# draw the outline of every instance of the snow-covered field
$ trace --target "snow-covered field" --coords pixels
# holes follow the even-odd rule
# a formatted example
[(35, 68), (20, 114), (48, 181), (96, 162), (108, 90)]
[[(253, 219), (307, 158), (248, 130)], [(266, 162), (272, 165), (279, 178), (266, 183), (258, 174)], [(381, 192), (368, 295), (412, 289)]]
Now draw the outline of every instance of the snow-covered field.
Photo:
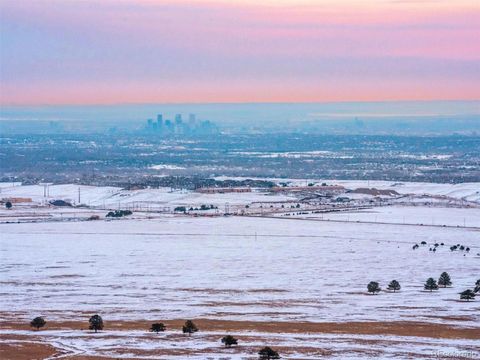
[(69, 184), (48, 186), (48, 196), (44, 197), (45, 191), (44, 186), (37, 185), (13, 186), (4, 185), (1, 190), (0, 198), (18, 197), (31, 198), (34, 203), (41, 204), (51, 200), (65, 200), (78, 205), (78, 197), (80, 191), (80, 204), (94, 207), (115, 208), (135, 207), (149, 209), (187, 205), (199, 206), (203, 204), (222, 207), (227, 203), (234, 205), (244, 205), (252, 202), (271, 201), (283, 201), (294, 200), (294, 198), (281, 194), (272, 195), (261, 192), (214, 194), (205, 194), (183, 190), (173, 190), (169, 188), (129, 190), (113, 187), (101, 187)]
[[(124, 358), (159, 359), (186, 359), (203, 360), (207, 359), (230, 360), (249, 360), (258, 359), (257, 352), (266, 344), (280, 350), (283, 359), (312, 360), (323, 358), (348, 360), (363, 359), (428, 359), (439, 358), (476, 359), (480, 354), (477, 341), (458, 339), (435, 339), (423, 337), (382, 336), (362, 335), (353, 336), (346, 334), (297, 334), (246, 332), (232, 333), (239, 341), (239, 347), (224, 348), (219, 340), (226, 334), (219, 332), (200, 332), (191, 337), (181, 335), (178, 331), (169, 331), (159, 334), (152, 334), (145, 331), (106, 331), (95, 335), (88, 331), (54, 330), (46, 331), (34, 334), (30, 331), (17, 331), (17, 334), (56, 345), (59, 350), (68, 356), (103, 356), (118, 359)], [(0, 330), (0, 336), (12, 332)], [(163, 351), (168, 352), (168, 356), (159, 356)], [(50, 358), (57, 359), (59, 355)]]
[[(480, 231), (457, 228), (408, 227), (397, 225), (316, 222), (291, 219), (231, 218), (168, 218), (161, 219), (79, 223), (1, 224), (1, 270), (2, 289), (0, 311), (14, 312), (27, 319), (36, 314), (45, 314), (50, 318), (74, 318), (81, 312), (100, 312), (108, 318), (186, 318), (205, 317), (235, 319), (332, 321), (375, 320), (422, 320), (452, 322), (450, 316), (463, 316), (470, 325), (478, 319), (478, 303), (458, 302), (458, 292), (472, 287), (480, 273)], [(436, 278), (444, 271), (450, 272), (455, 286), (432, 293), (423, 291), (423, 284), (429, 276)], [(401, 293), (382, 293), (376, 296), (365, 295), (368, 281), (378, 281), (384, 288), (392, 278), (401, 282)], [(414, 251), (411, 246), (422, 241), (446, 243), (436, 253), (430, 252), (428, 245)], [(459, 243), (471, 247), (471, 252), (451, 252), (448, 246)]]
[[(411, 194), (420, 195), (443, 196), (475, 202), (480, 202), (480, 183), (463, 183), (455, 184), (433, 183), (409, 182), (378, 181), (354, 180), (331, 180), (327, 179), (323, 180), (315, 179), (292, 179), (272, 178), (262, 179), (267, 180), (278, 182), (284, 182), (289, 184), (289, 186), (305, 186), (310, 183), (317, 185), (324, 183), (331, 185), (341, 185), (348, 189), (367, 188), (375, 188), (381, 190), (394, 190), (403, 195)], [(217, 177), (216, 179), (221, 180), (228, 179), (225, 177)], [(241, 180), (246, 178), (237, 177), (232, 179)]]
[(364, 222), (391, 223), (417, 225), (452, 226), (465, 227), (480, 227), (480, 208), (453, 208), (413, 206), (386, 206), (384, 207), (376, 207), (369, 209), (350, 211), (334, 212), (318, 214), (311, 214), (295, 216), (310, 219), (316, 219), (344, 221), (359, 221)]
[[(197, 217), (161, 215), (149, 220), (146, 215), (117, 221), (9, 223), (0, 224), (0, 321), (27, 323), (35, 316), (42, 315), (49, 321), (85, 321), (89, 316), (99, 312), (106, 322), (199, 319), (300, 323), (399, 322), (417, 322), (477, 329), (480, 322), (480, 301), (460, 302), (458, 293), (473, 287), (480, 274), (480, 213), (478, 208), (454, 208), (394, 205), (347, 213), (331, 213), (272, 218), (256, 217)], [(141, 331), (107, 330), (94, 338), (89, 332), (63, 329), (41, 331), (33, 336), (36, 341), (50, 344), (70, 354), (157, 359), (162, 351), (169, 351), (168, 359), (183, 359), (186, 355), (177, 348), (187, 351), (191, 359), (254, 359), (259, 347), (268, 345), (282, 349), (285, 359), (317, 359), (321, 357), (344, 359), (369, 358), (434, 358), (436, 353), (462, 354), (463, 358), (480, 357), (480, 340), (462, 339), (449, 340), (408, 336), (290, 333), (247, 330), (235, 332), (243, 346), (236, 349), (222, 349), (218, 339), (225, 334), (217, 331), (202, 331), (190, 339), (172, 330), (158, 336)], [(199, 204), (248, 203), (267, 198), (290, 200), (286, 195), (271, 196), (260, 193), (206, 195), (188, 192), (170, 192), (166, 189), (125, 191), (117, 188), (101, 188), (81, 186), (82, 202), (92, 205), (122, 201), (157, 201), (163, 204), (190, 204), (196, 199)], [(43, 200), (43, 186), (2, 186), (2, 196), (31, 197), (39, 205)], [(444, 270), (451, 275), (454, 286), (431, 292), (424, 291), (423, 285), (429, 276), (437, 279)], [(468, 185), (453, 191), (455, 185), (443, 185), (443, 189), (429, 189), (441, 195), (474, 198), (476, 187)], [(377, 295), (367, 295), (367, 283), (378, 280), (383, 290), (393, 278), (400, 282), (402, 289), (396, 293), (384, 291)], [(24, 212), (95, 211), (87, 209), (53, 209), (22, 205), (2, 212), (19, 216)], [(59, 185), (50, 187), (50, 198), (74, 198), (78, 185)], [(8, 336), (29, 336), (30, 331), (7, 328), (0, 329), (0, 344), (9, 342)], [(467, 245), (471, 251), (450, 251), (449, 247), (455, 244)], [(430, 251), (434, 243), (445, 243), (436, 252)], [(422, 192), (410, 183), (408, 191)], [(413, 251), (412, 244), (428, 243)]]

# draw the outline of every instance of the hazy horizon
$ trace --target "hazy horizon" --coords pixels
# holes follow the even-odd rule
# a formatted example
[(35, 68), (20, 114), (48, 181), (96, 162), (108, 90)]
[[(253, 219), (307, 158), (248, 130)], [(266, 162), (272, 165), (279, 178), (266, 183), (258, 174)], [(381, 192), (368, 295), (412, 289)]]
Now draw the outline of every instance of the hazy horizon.
[(477, 1), (466, 0), (451, 2), (371, 0), (366, 1), (292, 0), (255, 2), (251, 1), (128, 0), (122, 1), (20, 1), (5, 0), (0, 3), (0, 78), (1, 82), (0, 105), (40, 104), (175, 103), (282, 102), (417, 100), (447, 99), (462, 100), (478, 99), (480, 44), (477, 40), (480, 29), (480, 7)]

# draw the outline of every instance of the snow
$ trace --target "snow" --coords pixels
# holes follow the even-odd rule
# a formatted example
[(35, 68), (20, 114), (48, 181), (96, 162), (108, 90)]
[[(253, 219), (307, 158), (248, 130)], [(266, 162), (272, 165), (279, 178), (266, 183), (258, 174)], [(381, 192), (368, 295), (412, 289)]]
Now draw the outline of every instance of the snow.
[[(294, 179), (272, 178), (262, 178), (262, 180), (268, 180), (278, 182), (284, 182), (289, 183), (289, 186), (306, 186), (306, 184), (311, 183), (318, 185), (325, 183), (329, 185), (342, 185), (348, 189), (367, 188), (385, 189), (394, 190), (401, 194), (409, 194), (422, 195), (427, 194), (433, 196), (445, 196), (457, 199), (461, 199), (474, 202), (480, 202), (480, 183), (467, 183), (451, 184), (437, 183), (405, 182), (381, 181), (373, 180), (369, 181), (363, 180), (343, 180), (321, 179)], [(227, 177), (216, 177), (217, 181), (227, 179)], [(247, 178), (241, 177), (230, 178), (240, 180)], [(257, 178), (248, 178), (251, 179)]]
[(39, 185), (34, 185), (14, 187), (7, 188), (2, 191), (2, 197), (22, 197), (31, 198), (35, 203), (42, 204), (55, 199), (69, 200), (73, 204), (78, 204), (78, 197), (80, 189), (80, 203), (90, 206), (96, 206), (105, 208), (138, 207), (153, 208), (157, 207), (190, 205), (199, 206), (203, 204), (208, 205), (212, 204), (218, 206), (224, 206), (226, 202), (235, 205), (245, 205), (252, 202), (271, 201), (285, 201), (292, 200), (295, 198), (280, 194), (271, 195), (264, 192), (255, 192), (216, 194), (205, 194), (184, 190), (173, 190), (169, 188), (126, 190), (115, 187), (100, 187), (70, 184), (64, 185), (50, 185), (48, 188), (48, 196), (44, 198), (44, 187)]
[[(105, 215), (105, 210), (77, 208), (53, 208), (41, 205), (53, 199), (70, 199), (77, 202), (79, 188), (82, 203), (99, 208), (121, 208), (133, 205), (156, 209), (184, 205), (244, 206), (253, 202), (293, 201), (294, 197), (282, 194), (269, 195), (265, 192), (209, 194), (161, 189), (124, 190), (114, 187), (81, 186), (70, 184), (49, 186), (49, 196), (44, 197), (44, 186), (16, 186), (0, 184), (2, 197), (30, 197), (33, 204), (16, 204), (12, 210), (0, 209), (2, 219), (34, 218), (39, 222), (0, 223), (0, 313), (14, 320), (27, 322), (40, 314), (48, 320), (88, 320), (87, 314), (100, 313), (105, 321), (147, 319), (223, 319), (227, 320), (341, 322), (360, 321), (415, 321), (446, 324), (461, 327), (477, 327), (480, 320), (480, 301), (461, 302), (458, 293), (473, 286), (480, 277), (480, 207), (449, 207), (429, 200), (430, 207), (414, 198), (408, 206), (398, 204), (346, 212), (283, 216), (269, 217), (200, 217), (168, 215), (137, 212), (129, 219), (115, 221), (49, 222), (41, 219), (51, 217)], [(447, 353), (479, 358), (480, 340), (457, 339), (441, 340), (402, 336), (241, 332), (233, 334), (240, 339), (240, 347), (226, 350), (220, 344), (221, 333), (201, 331), (191, 337), (182, 336), (174, 328), (159, 336), (141, 331), (107, 331), (94, 335), (87, 331), (47, 330), (37, 332), (3, 329), (0, 334), (30, 335), (39, 341), (50, 343), (71, 355), (99, 355), (123, 358), (157, 359), (152, 351), (190, 349), (189, 359), (255, 359), (257, 350), (266, 345), (288, 349), (285, 359), (318, 359), (326, 351), (329, 358), (348, 359), (371, 358), (428, 358)], [(438, 184), (338, 181), (326, 181), (349, 188), (364, 187), (393, 189), (402, 194), (442, 196), (478, 202), (479, 184)], [(437, 279), (444, 270), (450, 274), (454, 286), (432, 292), (424, 291), (423, 284), (429, 276)], [(377, 281), (384, 290), (393, 278), (400, 282), (402, 289), (396, 293), (384, 291), (377, 295), (367, 295), (366, 288), (369, 281)], [(458, 243), (468, 246), (472, 251), (450, 251), (450, 246)], [(186, 355), (179, 353), (168, 358), (181, 360)], [(412, 246), (423, 241), (428, 243), (413, 251)], [(429, 250), (435, 243), (443, 243), (435, 252)], [(353, 194), (360, 200), (369, 195)], [(307, 353), (296, 348), (312, 348)]]
[(450, 226), (469, 227), (480, 227), (480, 208), (452, 208), (434, 207), (412, 206), (385, 206), (383, 207), (378, 207), (353, 211), (347, 211), (317, 214), (311, 214), (295, 216), (310, 219), (317, 219), (356, 222), (354, 221), (385, 223), (390, 223), (418, 225)]
[(164, 164), (159, 164), (157, 165), (153, 165), (149, 168), (155, 170), (182, 170), (187, 168), (179, 166), (174, 165)]
[[(472, 287), (480, 273), (480, 247), (478, 230), (454, 228), (306, 221), (294, 219), (166, 217), (154, 220), (97, 221), (88, 223), (74, 223), (0, 224), (2, 290), (0, 311), (17, 312), (28, 318), (35, 314), (47, 314), (49, 318), (74, 317), (81, 311), (99, 312), (112, 319), (155, 317), (159, 318), (202, 317), (235, 319), (324, 321), (417, 320), (454, 322), (448, 316), (466, 316), (468, 325), (478, 319), (478, 302), (465, 303), (457, 301), (459, 292)], [(450, 272), (455, 286), (432, 293), (423, 291), (423, 284), (428, 277), (438, 278), (442, 271)], [(393, 278), (402, 283), (402, 292), (394, 294), (384, 292), (375, 296), (365, 294), (368, 281), (378, 281), (384, 289)], [(413, 252), (412, 245), (421, 241), (446, 243), (435, 253), (430, 252), (427, 245)], [(449, 245), (460, 243), (472, 248), (470, 253), (449, 251)], [(443, 320), (431, 318), (432, 312), (447, 317)]]
[[(114, 331), (108, 330), (94, 334), (90, 331), (44, 330), (40, 332), (0, 330), (0, 335), (12, 334), (23, 335), (40, 339), (64, 351), (65, 356), (108, 356), (118, 358), (135, 358), (138, 352), (145, 352), (141, 359), (159, 359), (158, 355), (148, 355), (148, 353), (164, 350), (177, 351), (177, 355), (169, 355), (168, 359), (185, 359), (185, 351), (189, 351), (188, 359), (222, 359), (227, 360), (258, 359), (257, 351), (267, 344), (275, 349), (279, 348), (288, 349), (288, 353), (279, 351), (282, 358), (293, 359), (317, 359), (325, 353), (332, 353), (328, 358), (338, 359), (381, 358), (410, 359), (414, 356), (431, 358), (448, 353), (455, 357), (476, 358), (480, 355), (478, 348), (480, 341), (456, 339), (449, 339), (447, 344), (442, 340), (418, 337), (359, 335), (353, 336), (342, 334), (296, 334), (249, 332), (232, 333), (239, 341), (239, 345), (231, 348), (224, 348), (219, 340), (226, 334), (218, 332), (205, 332), (201, 331), (190, 337), (181, 335), (178, 330), (171, 330), (158, 334), (153, 334), (146, 331)], [(299, 354), (297, 348), (310, 348), (309, 355)]]

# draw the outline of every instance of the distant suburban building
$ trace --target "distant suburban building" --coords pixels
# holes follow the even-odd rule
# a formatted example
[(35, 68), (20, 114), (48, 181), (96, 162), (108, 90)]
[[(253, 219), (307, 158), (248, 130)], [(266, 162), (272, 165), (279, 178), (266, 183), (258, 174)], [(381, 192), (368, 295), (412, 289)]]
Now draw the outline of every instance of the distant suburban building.
[(312, 192), (335, 193), (342, 192), (346, 189), (342, 186), (338, 185), (333, 185), (331, 186), (293, 186), (279, 187), (275, 187), (271, 188), (271, 191), (276, 192)]
[(207, 188), (200, 188), (196, 190), (196, 192), (208, 194), (225, 193), (245, 193), (252, 192), (252, 189), (248, 187), (244, 187), (240, 188), (236, 187), (218, 188), (214, 187), (209, 187)]
[(9, 202), (13, 204), (16, 203), (28, 203), (32, 202), (32, 199), (30, 198), (15, 197), (12, 197), (8, 198), (2, 198), (1, 202), (4, 203)]

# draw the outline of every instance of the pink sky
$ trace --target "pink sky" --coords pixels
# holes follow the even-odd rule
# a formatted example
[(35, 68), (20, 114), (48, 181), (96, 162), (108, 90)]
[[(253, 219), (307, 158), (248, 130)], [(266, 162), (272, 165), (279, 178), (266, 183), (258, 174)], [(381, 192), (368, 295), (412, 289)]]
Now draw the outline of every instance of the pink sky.
[(2, 0), (0, 4), (1, 39), (0, 44), (1, 105), (52, 104), (88, 104), (166, 102), (217, 102), (308, 101), (480, 99), (480, 6), (478, 1), (406, 0), (380, 1), (298, 1), (288, 0), (266, 1), (156, 1), (142, 0), (64, 1)]

